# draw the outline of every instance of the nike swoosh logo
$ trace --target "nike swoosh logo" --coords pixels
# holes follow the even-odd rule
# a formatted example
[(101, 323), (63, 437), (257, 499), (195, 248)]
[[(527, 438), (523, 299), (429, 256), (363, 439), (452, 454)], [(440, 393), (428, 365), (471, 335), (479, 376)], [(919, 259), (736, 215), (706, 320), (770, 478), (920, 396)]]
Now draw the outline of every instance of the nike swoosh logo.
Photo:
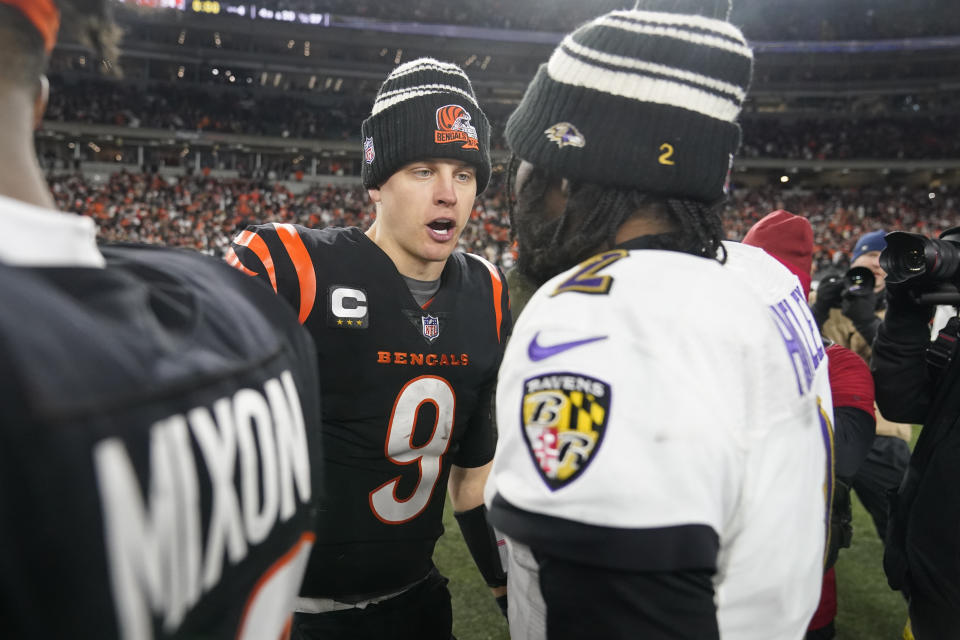
[(538, 343), (539, 331), (533, 338), (528, 347), (528, 355), (530, 359), (535, 362), (554, 356), (573, 348), (606, 339), (608, 336), (599, 336), (573, 341), (544, 346)]

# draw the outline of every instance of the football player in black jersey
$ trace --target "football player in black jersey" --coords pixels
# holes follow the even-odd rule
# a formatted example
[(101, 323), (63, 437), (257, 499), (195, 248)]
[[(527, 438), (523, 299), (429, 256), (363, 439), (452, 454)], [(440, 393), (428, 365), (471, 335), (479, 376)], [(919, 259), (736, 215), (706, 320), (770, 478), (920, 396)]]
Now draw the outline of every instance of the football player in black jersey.
[(289, 308), (267, 290), (217, 260), (193, 252), (132, 246), (97, 248), (92, 220), (57, 212), (37, 162), (32, 136), (47, 99), (44, 69), (60, 23), (83, 28), (89, 44), (100, 51), (113, 27), (106, 0), (0, 0), (0, 219), (5, 224), (0, 259), (0, 638), (171, 638), (288, 638), (294, 604), (315, 536), (316, 496), (323, 486), (314, 344)]
[(484, 579), (505, 605), (505, 580), (494, 535), (487, 524), (481, 495), (496, 444), (489, 407), (502, 350), (512, 326), (504, 277), (498, 268), (479, 257), (454, 251), (478, 193), (484, 189), (490, 176), (489, 126), (466, 75), (458, 66), (425, 58), (399, 65), (383, 83), (368, 119), (363, 124), (363, 181), (376, 207), (376, 220), (366, 232), (353, 228), (310, 229), (288, 224), (267, 224), (248, 228), (236, 238), (226, 260), (262, 281), (289, 301), (315, 340), (320, 365), (327, 486), (316, 531), (317, 538), (294, 621), (295, 638), (405, 638), (448, 640), (452, 619), (446, 580), (431, 563), (434, 546), (441, 533), (445, 493), (448, 489), (461, 530)]

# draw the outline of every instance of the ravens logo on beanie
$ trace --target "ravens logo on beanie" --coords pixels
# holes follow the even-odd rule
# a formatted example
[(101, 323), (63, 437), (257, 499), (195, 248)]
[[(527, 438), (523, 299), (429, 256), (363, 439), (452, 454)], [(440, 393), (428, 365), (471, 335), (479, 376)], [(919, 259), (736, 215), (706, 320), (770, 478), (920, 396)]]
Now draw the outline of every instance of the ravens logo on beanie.
[(722, 197), (734, 154), (740, 143), (740, 128), (736, 122), (752, 78), (753, 54), (740, 30), (728, 22), (730, 0), (638, 0), (636, 9), (611, 12), (599, 17), (566, 36), (545, 65), (541, 66), (506, 126), (506, 139), (515, 155), (557, 175), (584, 182), (639, 190), (657, 195), (711, 203)]
[(476, 168), (477, 194), (484, 190), (489, 180), (491, 169), (489, 150), (490, 127), (487, 118), (480, 108), (470, 81), (463, 70), (455, 64), (442, 62), (431, 58), (421, 58), (398, 66), (386, 78), (377, 95), (370, 115), (362, 124), (363, 151), (362, 180), (366, 188), (377, 188), (399, 169), (408, 163), (429, 158), (447, 158), (464, 161)]

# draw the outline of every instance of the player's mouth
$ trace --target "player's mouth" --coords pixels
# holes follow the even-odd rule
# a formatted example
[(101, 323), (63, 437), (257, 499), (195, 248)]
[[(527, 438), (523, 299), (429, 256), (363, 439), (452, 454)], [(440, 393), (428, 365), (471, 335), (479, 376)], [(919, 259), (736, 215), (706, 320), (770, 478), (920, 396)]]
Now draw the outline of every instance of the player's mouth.
[(447, 242), (453, 238), (456, 226), (455, 220), (442, 218), (433, 221), (427, 224), (428, 234), (432, 239), (438, 242)]

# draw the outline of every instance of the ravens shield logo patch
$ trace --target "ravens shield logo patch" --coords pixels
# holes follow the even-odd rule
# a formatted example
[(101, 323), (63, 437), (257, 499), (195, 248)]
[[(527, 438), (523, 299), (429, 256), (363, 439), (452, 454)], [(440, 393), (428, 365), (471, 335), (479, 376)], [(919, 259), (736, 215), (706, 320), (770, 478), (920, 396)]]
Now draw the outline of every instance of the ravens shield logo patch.
[(525, 380), (521, 412), (521, 421), (526, 443), (540, 476), (553, 492), (570, 484), (582, 474), (595, 457), (605, 434), (611, 399), (610, 385), (594, 378), (573, 373), (563, 372), (542, 375)]

